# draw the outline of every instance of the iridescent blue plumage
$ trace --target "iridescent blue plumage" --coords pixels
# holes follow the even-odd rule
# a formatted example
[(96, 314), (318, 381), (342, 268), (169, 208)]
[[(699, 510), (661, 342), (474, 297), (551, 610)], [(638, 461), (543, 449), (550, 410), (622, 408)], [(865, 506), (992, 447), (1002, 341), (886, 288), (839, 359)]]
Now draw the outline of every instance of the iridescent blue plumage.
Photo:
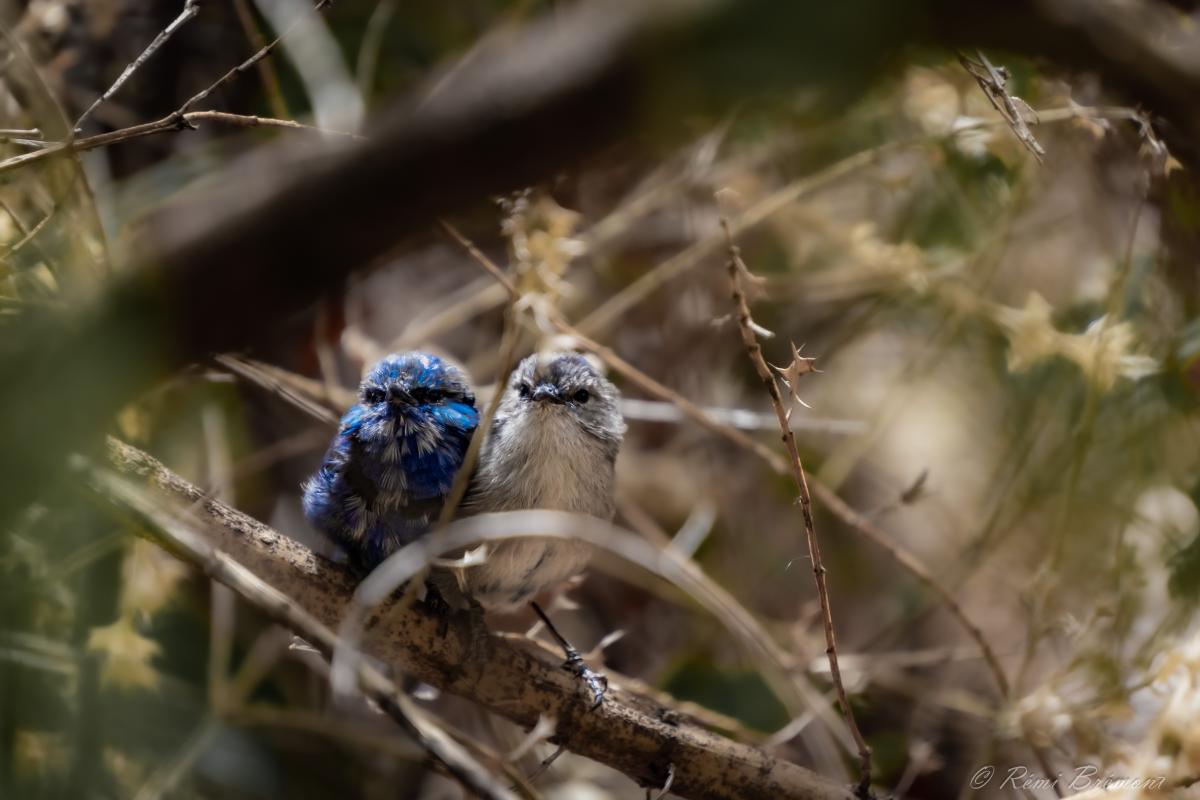
[(479, 420), (474, 398), (463, 371), (435, 356), (422, 353), (390, 354), (373, 367), (359, 388), (359, 402), (347, 411), (319, 470), (304, 486), (304, 512), (311, 521), (346, 550), (352, 561), (360, 568), (370, 570), (391, 553), (426, 533), (440, 512)]

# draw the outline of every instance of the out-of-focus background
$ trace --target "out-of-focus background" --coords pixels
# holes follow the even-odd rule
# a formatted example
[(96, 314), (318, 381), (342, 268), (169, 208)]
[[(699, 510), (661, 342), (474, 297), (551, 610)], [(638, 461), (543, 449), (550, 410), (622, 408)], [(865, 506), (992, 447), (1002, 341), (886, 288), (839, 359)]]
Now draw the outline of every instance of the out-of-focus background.
[[(462, 203), (447, 220), (514, 277), (523, 298), (513, 307), (505, 290), (441, 227), (402, 225), (384, 253), (296, 313), (261, 319), (239, 352), (180, 368), (169, 362), (125, 397), (120, 377), (157, 359), (116, 331), (85, 360), (51, 347), (33, 364), (18, 357), (48, 334), (34, 322), (88, 308), (142, 258), (142, 240), (174, 205), (189, 202), (192, 227), (223, 211), (194, 200), (253, 174), (260, 188), (279, 177), (260, 165), (263, 148), (311, 147), (311, 163), (371, 139), (374, 118), (405, 95), (440, 104), (474, 56), (514, 29), (569, 18), (570, 4), (466, 0), (447, 2), (252, 0), (206, 3), (36, 0), (6, 3), (0, 61), (0, 321), (4, 355), (5, 426), (26, 436), (3, 450), (7, 485), (0, 549), (0, 788), (6, 797), (461, 797), (461, 790), (431, 770), (423, 753), (368, 705), (333, 703), (319, 659), (227, 593), (141, 537), (65, 470), (32, 468), (44, 452), (88, 450), (105, 431), (146, 450), (214, 495), (333, 557), (299, 513), (300, 484), (317, 466), (334, 427), (288, 398), (339, 414), (366, 365), (387, 352), (420, 348), (457, 358), (486, 394), (501, 370), (504, 321), (522, 332), (521, 349), (572, 345), (561, 318), (644, 373), (772, 450), (780, 446), (775, 415), (744, 351), (731, 312), (722, 216), (730, 223), (755, 281), (750, 296), (768, 362), (785, 367), (793, 343), (822, 370), (798, 381), (790, 419), (812, 482), (855, 508), (887, 547), (816, 503), (845, 683), (875, 758), (873, 784), (884, 795), (939, 798), (973, 793), (980, 768), (1072, 777), (1080, 768), (1186, 788), (1200, 776), (1200, 430), (1198, 426), (1200, 191), (1186, 126), (1084, 62), (894, 38), (891, 3), (848, 20), (827, 9), (749, 4), (715, 31), (738, 45), (664, 50), (662, 72), (640, 76), (636, 103), (612, 108), (614, 130), (601, 144), (541, 170), (541, 181)], [(619, 525), (694, 558), (708, 580), (759, 623), (791, 672), (831, 698), (825, 643), (794, 485), (758, 457), (612, 369), (630, 427), (619, 462)], [(840, 736), (769, 680), (773, 667), (739, 645), (728, 626), (629, 564), (591, 572), (556, 613), (568, 634), (605, 667), (708, 709), (722, 731), (846, 782), (855, 762)], [(533, 782), (545, 798), (635, 798), (645, 793), (622, 775), (568, 754)], [(187, 110), (230, 112), (107, 143), (86, 138), (162, 119), (284, 31), (282, 44)], [(182, 10), (176, 31), (75, 132), (87, 151), (16, 166), (8, 160), (51, 147)], [(423, 693), (423, 704), (504, 753), (523, 735), (460, 702)], [(947, 604), (892, 554), (898, 549), (933, 577), (996, 653), (1008, 693)], [(1147, 37), (1170, 51), (1200, 20), (1186, 1), (1161, 9), (1169, 28)], [(1049, 786), (1001, 787), (999, 778), (981, 792), (1052, 797)], [(856, 35), (814, 46), (805, 25)], [(297, 121), (321, 131), (248, 124), (247, 116)], [(554, 748), (538, 743), (517, 764), (527, 773)], [(302, 270), (340, 275), (358, 264), (307, 263)], [(70, 393), (29, 396), (24, 387), (61, 385)], [(204, 320), (215, 331), (229, 324), (215, 306)], [(553, 81), (553, 61), (526, 77)], [(120, 409), (92, 421), (94, 402)], [(137, 342), (172, 337), (141, 328)]]

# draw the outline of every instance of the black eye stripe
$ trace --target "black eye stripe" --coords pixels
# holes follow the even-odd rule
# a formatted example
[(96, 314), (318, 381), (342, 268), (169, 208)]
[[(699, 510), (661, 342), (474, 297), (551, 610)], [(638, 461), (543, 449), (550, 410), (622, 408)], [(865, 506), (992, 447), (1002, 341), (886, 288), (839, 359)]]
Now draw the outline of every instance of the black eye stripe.
[[(414, 400), (420, 403), (459, 402), (474, 406), (475, 402), (474, 396), (467, 391), (449, 388), (425, 387), (419, 387), (410, 388), (409, 393)], [(372, 403), (383, 402), (387, 396), (386, 390), (375, 386), (361, 388), (360, 396), (363, 402)]]
[(424, 387), (415, 387), (409, 391), (416, 402), (425, 403), (455, 402), (475, 406), (475, 397), (467, 391), (454, 388)]
[(468, 396), (466, 392), (456, 389), (450, 388), (428, 387), (416, 387), (409, 391), (414, 398), (420, 402), (439, 402), (443, 401), (458, 402), (463, 402)]

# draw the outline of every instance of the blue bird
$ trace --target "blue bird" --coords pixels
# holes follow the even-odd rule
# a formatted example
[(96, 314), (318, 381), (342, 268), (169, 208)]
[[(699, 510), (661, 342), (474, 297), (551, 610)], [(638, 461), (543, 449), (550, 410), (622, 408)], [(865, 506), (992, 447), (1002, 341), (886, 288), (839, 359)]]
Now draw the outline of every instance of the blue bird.
[(438, 357), (423, 353), (390, 354), (375, 365), (360, 385), (358, 401), (341, 419), (338, 431), (317, 473), (304, 486), (303, 510), (310, 521), (344, 549), (355, 567), (368, 572), (396, 550), (426, 534), (438, 516), (479, 421), (474, 397), (464, 372)]

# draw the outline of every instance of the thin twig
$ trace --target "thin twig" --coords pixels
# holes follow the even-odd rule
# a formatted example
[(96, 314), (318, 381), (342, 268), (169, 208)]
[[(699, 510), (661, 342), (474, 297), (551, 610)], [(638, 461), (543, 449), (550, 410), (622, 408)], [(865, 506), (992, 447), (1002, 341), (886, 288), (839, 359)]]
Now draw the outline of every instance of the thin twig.
[(214, 121), (240, 127), (265, 127), (282, 128), (307, 131), (360, 140), (367, 138), (360, 134), (348, 131), (333, 130), (305, 124), (288, 119), (281, 119), (249, 115), (236, 114), (227, 112), (208, 110), (204, 111), (186, 112), (182, 117), (188, 124), (203, 121)]
[(340, 416), (329, 408), (302, 394), (272, 374), (269, 366), (231, 354), (218, 354), (213, 358), (219, 365), (230, 372), (275, 394), (304, 411), (314, 418), (330, 424), (337, 424)]
[(40, 233), (53, 217), (58, 208), (57, 203), (45, 215), (42, 219), (37, 222), (33, 228), (28, 230), (23, 236), (10, 247), (6, 249), (4, 254), (7, 255), (17, 252), (28, 244)]
[[(485, 409), (454, 479), (432, 531), (432, 535), (437, 536), (454, 518), (470, 485), (482, 447), (488, 436), (505, 391), (505, 387), (514, 366), (517, 350), (521, 337), (517, 319), (517, 311), (513, 303), (506, 315), (502, 340), (501, 370), (497, 377), (496, 388)], [(418, 578), (412, 581), (404, 597), (405, 602), (410, 602), (419, 586), (424, 584), (425, 570)]]
[[(561, 317), (556, 311), (549, 315), (550, 322), (562, 333), (575, 339), (581, 347), (593, 353), (612, 368), (647, 392), (675, 404), (686, 414), (712, 430), (720, 433), (740, 445), (757, 453), (779, 473), (786, 469), (783, 459), (740, 430), (719, 423), (700, 407), (678, 393), (664, 386), (622, 358), (614, 351), (591, 338)], [(519, 290), (507, 275), (485, 254), (447, 222), (441, 221), (442, 228), (487, 271), (503, 285), (514, 299), (519, 299)]]
[(0, 128), (0, 139), (41, 139), (43, 134), (40, 128), (22, 129)]
[(847, 504), (833, 491), (821, 483), (813, 483), (813, 492), (824, 507), (847, 526), (869, 539), (883, 550), (902, 567), (937, 596), (977, 645), (996, 682), (1002, 697), (1007, 698), (1010, 692), (1009, 683), (994, 649), (987, 640), (981, 628), (967, 615), (966, 611), (950, 591), (938, 581), (918, 559), (897, 544), (873, 522)]
[(12, 207), (4, 200), (0, 197), (0, 208), (10, 217), (18, 231), (23, 236), (27, 236), (30, 229)]
[(174, 34), (199, 13), (201, 0), (185, 0), (184, 8), (174, 20), (156, 36), (140, 55), (131, 63), (125, 69), (113, 84), (85, 110), (75, 123), (74, 127), (77, 131), (85, 120), (103, 103), (109, 99), (127, 82), (134, 72), (146, 63)]
[(559, 745), (551, 754), (540, 762), (539, 766), (530, 773), (526, 778), (527, 782), (531, 783), (543, 774), (566, 750), (565, 746)]
[(989, 101), (1005, 120), (1019, 140), (1034, 156), (1039, 163), (1044, 162), (1045, 150), (1034, 136), (1025, 120), (1025, 110), (1032, 114), (1037, 122), (1037, 114), (1027, 103), (1009, 92), (1007, 86), (1009, 77), (1006, 69), (993, 65), (981, 51), (976, 50), (978, 61), (973, 60), (960, 53), (957, 58), (970, 75), (974, 78)]
[(496, 386), (472, 439), (435, 525), (435, 532), (446, 526), (455, 516), (459, 506), (468, 489), (473, 472), (484, 442), (489, 434), (496, 413), (503, 398), (508, 380), (515, 364), (517, 349), (521, 338), (520, 329), (516, 323), (516, 309), (510, 307), (506, 320), (502, 341), (501, 369), (497, 375)]
[(206, 717), (196, 726), (180, 748), (171, 757), (161, 761), (149, 778), (138, 789), (132, 800), (158, 800), (164, 796), (173, 794), (174, 790), (208, 748), (219, 731), (219, 722), (211, 717)]
[[(271, 54), (280, 43), (298, 23), (295, 22), (270, 42), (265, 45), (244, 61), (227, 72), (210, 85), (190, 98), (181, 105), (172, 116), (177, 117), (183, 116), (193, 107), (240, 74), (245, 72)], [(333, 4), (333, 0), (318, 0), (314, 7), (314, 11), (318, 13), (322, 12)]]
[(727, 219), (722, 215), (720, 222), (726, 238), (729, 256), (727, 266), (738, 326), (745, 349), (768, 393), (777, 416), (784, 444), (788, 452), (790, 468), (799, 493), (807, 544), (815, 580), (826, 641), (831, 680), (841, 709), (857, 746), (861, 770), (857, 793), (860, 798), (869, 797), (871, 774), (871, 751), (857, 725), (843, 684), (837, 655), (836, 640), (827, 585), (826, 572), (820, 553), (807, 478), (789, 422), (789, 413), (771, 369), (762, 354), (746, 296), (742, 286), (742, 276), (749, 272), (742, 260)]
[(399, 335), (382, 349), (382, 352), (396, 352), (411, 349), (423, 342), (436, 339), (439, 335), (505, 303), (509, 297), (503, 287), (485, 276), (482, 280), (487, 282), (482, 287), (457, 300), (451, 300), (448, 305), (427, 316), (419, 316), (410, 321)]
[[(580, 321), (577, 328), (589, 334), (593, 334), (608, 326), (639, 302), (669, 281), (700, 264), (704, 258), (721, 250), (723, 239), (722, 233), (718, 231), (697, 241), (682, 251), (661, 262), (608, 299)], [(828, 166), (817, 172), (803, 177), (770, 194), (745, 210), (733, 223), (734, 234), (738, 234), (759, 224), (793, 203), (801, 197), (829, 186), (843, 177), (875, 163), (885, 154), (907, 147), (909, 142), (891, 142), (857, 152)]]
[(154, 121), (80, 139), (50, 144), (41, 149), (11, 157), (0, 162), (0, 174), (4, 173), (53, 156), (87, 151), (148, 136), (178, 131), (194, 127), (194, 123), (206, 121), (217, 122), (240, 127), (266, 127), (292, 129), (362, 140), (361, 135), (350, 132), (331, 130), (303, 124), (296, 121), (216, 111), (193, 111), (180, 115), (172, 114)]
[[(272, 60), (265, 59), (256, 64), (273, 116), (280, 118), (286, 118), (291, 116), (283, 96), (277, 71)], [(251, 46), (260, 50), (266, 46), (266, 41), (249, 6), (249, 0), (234, 0), (234, 10)]]
[[(81, 152), (146, 136), (192, 128), (197, 121), (215, 121), (246, 127), (276, 127), (309, 130), (353, 138), (364, 138), (357, 134), (326, 130), (288, 120), (242, 115), (216, 111), (190, 111), (192, 107), (205, 99), (215, 91), (271, 54), (290, 30), (293, 25), (240, 64), (230, 70), (204, 89), (191, 97), (172, 113), (158, 120), (75, 141), (74, 129), (65, 141), (48, 145), (41, 149), (0, 161), (0, 174), (58, 154)], [(196, 9), (200, 0), (186, 0), (185, 11), (162, 33), (173, 32), (191, 17), (184, 18), (189, 9)], [(130, 75), (162, 42), (157, 39), (127, 71)], [(333, 0), (318, 0), (314, 8), (317, 13), (332, 5)], [(111, 95), (129, 76), (124, 74), (105, 96)], [(92, 107), (98, 106), (106, 97), (101, 97)], [(90, 108), (81, 120), (92, 112)]]
[[(798, 179), (759, 201), (732, 221), (735, 236), (757, 225), (800, 198), (820, 190), (844, 177), (879, 161), (882, 156), (909, 147), (926, 146), (964, 135), (972, 131), (1007, 125), (1007, 121), (981, 120), (943, 134), (924, 136), (910, 140), (889, 142), (854, 153), (816, 172)], [(723, 235), (718, 231), (695, 242), (687, 248), (659, 263), (615, 294), (578, 322), (578, 327), (585, 332), (593, 334), (608, 326), (630, 309), (666, 283), (700, 264), (705, 257), (720, 250)], [(1090, 118), (1137, 119), (1137, 112), (1131, 108), (1117, 106), (1099, 107), (1074, 106), (1035, 112), (1041, 122), (1062, 122)], [(588, 233), (583, 238), (588, 239), (594, 234)]]
[[(678, 423), (688, 417), (673, 402), (622, 397), (619, 406), (626, 419), (631, 420), (666, 423)], [(773, 430), (778, 426), (772, 413), (742, 408), (706, 405), (701, 407), (705, 413), (720, 423), (742, 430), (752, 431)], [(794, 430), (837, 436), (864, 434), (869, 430), (865, 420), (806, 416), (801, 418), (794, 416), (790, 423)]]

